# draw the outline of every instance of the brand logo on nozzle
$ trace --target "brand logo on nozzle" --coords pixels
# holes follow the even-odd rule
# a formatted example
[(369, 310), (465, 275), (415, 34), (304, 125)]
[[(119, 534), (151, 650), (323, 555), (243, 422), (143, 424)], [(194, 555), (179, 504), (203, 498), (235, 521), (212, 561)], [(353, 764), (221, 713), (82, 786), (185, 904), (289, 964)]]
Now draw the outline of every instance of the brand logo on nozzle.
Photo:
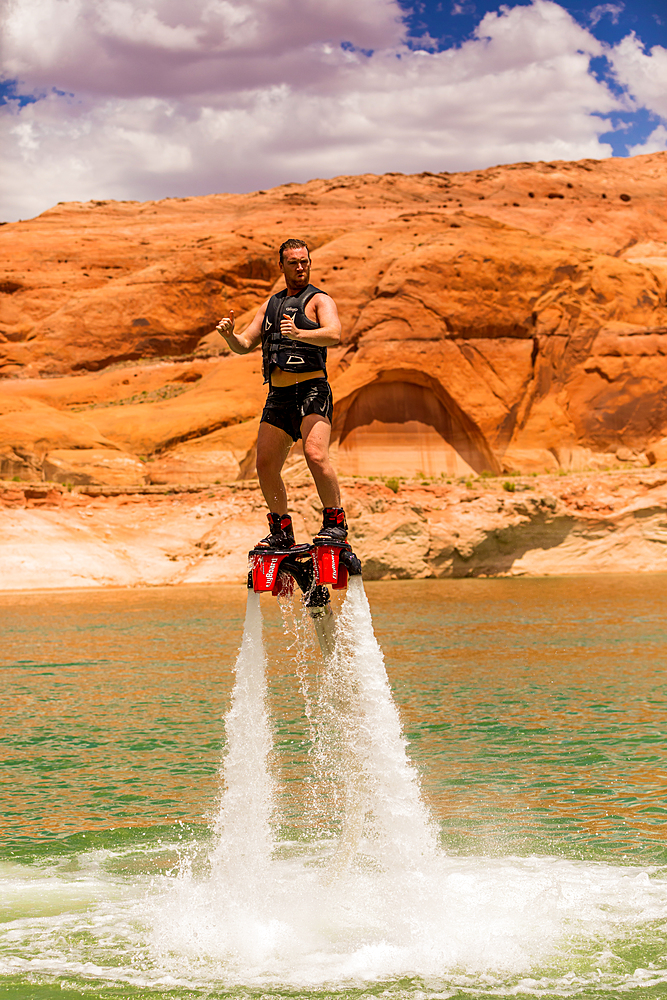
[(266, 574), (266, 581), (268, 585), (272, 585), (274, 581), (276, 573), (277, 566), (279, 565), (280, 560), (274, 557), (271, 561), (269, 568)]

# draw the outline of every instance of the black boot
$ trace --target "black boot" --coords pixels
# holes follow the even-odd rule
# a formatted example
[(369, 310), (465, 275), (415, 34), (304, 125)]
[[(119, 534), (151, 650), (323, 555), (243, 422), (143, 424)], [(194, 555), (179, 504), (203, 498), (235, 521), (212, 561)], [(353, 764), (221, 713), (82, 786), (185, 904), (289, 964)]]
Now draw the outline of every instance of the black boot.
[(295, 541), (291, 516), (274, 513), (269, 513), (267, 516), (269, 523), (270, 531), (268, 535), (257, 543), (257, 548), (283, 549), (289, 549), (295, 545)]
[(319, 543), (331, 542), (336, 543), (342, 543), (346, 542), (348, 529), (343, 508), (335, 507), (326, 507), (323, 511), (323, 525), (314, 538), (314, 542)]

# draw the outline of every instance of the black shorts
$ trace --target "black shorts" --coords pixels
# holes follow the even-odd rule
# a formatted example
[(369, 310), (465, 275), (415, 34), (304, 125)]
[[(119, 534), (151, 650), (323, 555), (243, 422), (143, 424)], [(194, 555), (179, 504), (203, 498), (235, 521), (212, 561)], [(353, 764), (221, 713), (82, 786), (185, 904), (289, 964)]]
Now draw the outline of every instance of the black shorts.
[(319, 414), (331, 422), (333, 413), (332, 391), (326, 378), (319, 377), (284, 387), (271, 387), (260, 420), (282, 429), (296, 441), (301, 438), (301, 423), (304, 417), (313, 413)]

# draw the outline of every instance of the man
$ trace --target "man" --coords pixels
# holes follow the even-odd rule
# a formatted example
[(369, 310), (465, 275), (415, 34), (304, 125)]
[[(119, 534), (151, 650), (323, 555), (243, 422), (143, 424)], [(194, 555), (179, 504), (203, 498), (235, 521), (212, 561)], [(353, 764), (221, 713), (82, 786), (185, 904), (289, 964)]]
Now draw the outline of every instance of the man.
[(262, 344), (264, 381), (269, 383), (269, 391), (261, 419), (257, 443), (257, 471), (261, 488), (269, 510), (270, 533), (258, 543), (258, 547), (289, 548), (295, 544), (292, 521), (288, 511), (287, 495), (281, 472), (293, 442), (302, 437), (304, 454), (323, 505), (323, 524), (314, 541), (346, 541), (347, 527), (337, 477), (329, 458), (333, 400), (326, 372), (327, 349), (340, 343), (341, 327), (335, 303), (329, 294), (310, 285), (311, 262), (308, 247), (301, 239), (287, 239), (279, 249), (280, 266), (287, 287), (263, 303), (248, 327), (242, 333), (236, 334), (233, 309), (216, 327), (234, 353), (245, 354)]

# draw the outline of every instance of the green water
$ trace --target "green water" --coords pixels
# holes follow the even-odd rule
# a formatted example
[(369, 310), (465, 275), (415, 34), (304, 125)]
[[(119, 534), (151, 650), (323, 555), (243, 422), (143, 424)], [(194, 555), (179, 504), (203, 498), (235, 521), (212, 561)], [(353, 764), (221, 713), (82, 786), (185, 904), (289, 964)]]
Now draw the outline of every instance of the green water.
[[(19, 998), (324, 996), (453, 997), (494, 996), (667, 997), (667, 800), (667, 688), (664, 613), (667, 577), (638, 576), (531, 580), (416, 581), (367, 585), (374, 623), (425, 799), (439, 823), (445, 861), (436, 876), (454, 893), (435, 904), (423, 929), (397, 924), (402, 894), (389, 888), (384, 916), (361, 926), (357, 911), (321, 941), (310, 942), (307, 922), (279, 947), (282, 973), (263, 971), (257, 953), (246, 961), (242, 943), (218, 954), (208, 938), (182, 944), (169, 909), (196, 908), (195, 895), (209, 874), (210, 826), (219, 801), (223, 714), (229, 709), (234, 663), (243, 627), (246, 594), (238, 587), (0, 595), (0, 742), (2, 746), (0, 884), (0, 995)], [(289, 874), (290, 883), (306, 882), (322, 845), (311, 843), (306, 794), (310, 746), (303, 697), (275, 602), (263, 599), (284, 850), (309, 855)], [(449, 908), (452, 916), (441, 932), (457, 942), (450, 959), (386, 955), (405, 935), (428, 936)], [(317, 655), (306, 668), (316, 684)], [(188, 879), (186, 896), (173, 893)]]

